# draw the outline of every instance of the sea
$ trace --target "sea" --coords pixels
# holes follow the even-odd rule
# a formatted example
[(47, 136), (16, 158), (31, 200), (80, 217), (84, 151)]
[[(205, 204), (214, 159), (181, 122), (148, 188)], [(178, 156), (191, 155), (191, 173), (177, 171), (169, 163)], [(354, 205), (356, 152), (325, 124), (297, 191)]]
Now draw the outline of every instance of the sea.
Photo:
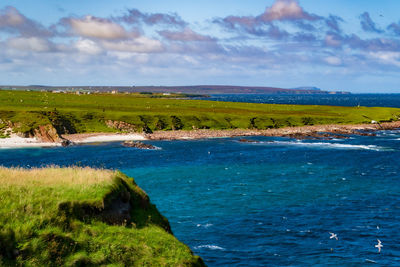
[(275, 104), (285, 104), (308, 105), (320, 105), (343, 106), (356, 106), (379, 107), (400, 107), (400, 93), (398, 94), (303, 94), (247, 94), (218, 94), (210, 95), (207, 97), (195, 97), (194, 99), (218, 101), (235, 102), (262, 103)]
[[(347, 139), (317, 140), (298, 140), (285, 137), (245, 137), (256, 142), (240, 142), (238, 138), (219, 138), (195, 140), (161, 141), (144, 141), (160, 148), (156, 150), (142, 150), (124, 147), (118, 142), (92, 144), (66, 147), (17, 149), (0, 149), (0, 165), (31, 168), (51, 165), (68, 166), (89, 166), (99, 168), (118, 169), (135, 179), (136, 183), (145, 190), (159, 210), (170, 221), (174, 235), (186, 244), (210, 266), (400, 266), (400, 130), (377, 131), (375, 136), (364, 136), (352, 135)], [(368, 95), (372, 102), (362, 99), (361, 105), (382, 106), (383, 101), (390, 106), (400, 107), (400, 97), (384, 97), (385, 101)], [(309, 100), (308, 96), (293, 96), (300, 100), (291, 104), (303, 104)], [(329, 104), (340, 105), (345, 103), (330, 99)], [(379, 239), (383, 246), (380, 254), (376, 246)], [(317, 99), (318, 104), (326, 100)]]

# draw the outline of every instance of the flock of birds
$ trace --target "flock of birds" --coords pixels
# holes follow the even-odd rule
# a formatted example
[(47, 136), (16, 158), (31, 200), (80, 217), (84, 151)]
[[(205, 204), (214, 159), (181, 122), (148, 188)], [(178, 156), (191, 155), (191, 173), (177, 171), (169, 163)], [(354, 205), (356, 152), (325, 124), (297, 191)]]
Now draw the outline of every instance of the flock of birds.
[[(374, 246), (377, 248), (378, 248), (378, 253), (382, 252), (381, 251), (382, 246), (383, 248), (382, 242), (378, 239), (377, 238), (378, 244)], [(332, 235), (330, 237), (330, 239), (336, 238), (334, 239), (338, 240), (337, 234), (331, 232), (328, 234)]]

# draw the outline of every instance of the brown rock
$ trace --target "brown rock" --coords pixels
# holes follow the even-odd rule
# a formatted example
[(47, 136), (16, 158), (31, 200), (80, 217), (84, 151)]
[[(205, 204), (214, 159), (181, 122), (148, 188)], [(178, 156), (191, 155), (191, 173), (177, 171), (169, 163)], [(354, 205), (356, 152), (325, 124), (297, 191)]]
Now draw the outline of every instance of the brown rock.
[(154, 146), (149, 144), (147, 144), (137, 141), (126, 141), (122, 143), (124, 147), (125, 146), (128, 147), (132, 147), (142, 149), (158, 149)]
[(238, 141), (244, 143), (260, 143), (260, 141), (247, 139), (241, 138), (243, 139), (239, 139)]
[(138, 130), (137, 126), (126, 122), (120, 121), (116, 121), (108, 120), (104, 123), (110, 128), (116, 129), (125, 132), (135, 132)]
[(42, 125), (38, 128), (34, 130), (34, 137), (36, 137), (39, 141), (44, 142), (61, 142), (62, 140), (61, 138), (54, 127), (50, 124), (46, 125)]

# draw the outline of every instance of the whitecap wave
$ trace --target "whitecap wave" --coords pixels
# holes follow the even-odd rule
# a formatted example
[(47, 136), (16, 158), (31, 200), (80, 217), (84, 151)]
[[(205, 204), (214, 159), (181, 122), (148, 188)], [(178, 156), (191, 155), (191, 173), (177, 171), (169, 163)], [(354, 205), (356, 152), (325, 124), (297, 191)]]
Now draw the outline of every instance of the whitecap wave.
[(153, 148), (140, 148), (140, 150), (162, 150), (162, 148), (157, 146), (153, 146)]
[(215, 245), (199, 245), (201, 246), (196, 246), (195, 249), (208, 248), (206, 249), (217, 250), (225, 250), (225, 249), (219, 246)]
[(296, 146), (313, 147), (323, 148), (342, 149), (356, 149), (361, 150), (386, 151), (391, 150), (393, 149), (378, 146), (374, 145), (356, 145), (348, 144), (336, 143), (320, 142), (316, 142), (310, 143), (312, 142), (291, 141), (276, 141), (272, 142), (267, 142), (267, 144), (278, 145), (292, 145)]
[(212, 224), (209, 223), (205, 224), (198, 224), (195, 226), (199, 227), (208, 228), (214, 225)]

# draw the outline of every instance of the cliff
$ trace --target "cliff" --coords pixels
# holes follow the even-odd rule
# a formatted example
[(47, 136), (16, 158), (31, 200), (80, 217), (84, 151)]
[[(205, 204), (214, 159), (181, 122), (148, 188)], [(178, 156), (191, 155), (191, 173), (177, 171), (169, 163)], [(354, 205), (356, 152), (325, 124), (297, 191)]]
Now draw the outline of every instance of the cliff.
[(0, 266), (101, 266), (105, 265), (122, 266), (205, 266), (200, 257), (193, 255), (190, 249), (173, 236), (168, 220), (162, 216), (143, 191), (130, 178), (119, 172), (81, 168), (52, 168), (27, 170), (0, 168), (0, 259)]

